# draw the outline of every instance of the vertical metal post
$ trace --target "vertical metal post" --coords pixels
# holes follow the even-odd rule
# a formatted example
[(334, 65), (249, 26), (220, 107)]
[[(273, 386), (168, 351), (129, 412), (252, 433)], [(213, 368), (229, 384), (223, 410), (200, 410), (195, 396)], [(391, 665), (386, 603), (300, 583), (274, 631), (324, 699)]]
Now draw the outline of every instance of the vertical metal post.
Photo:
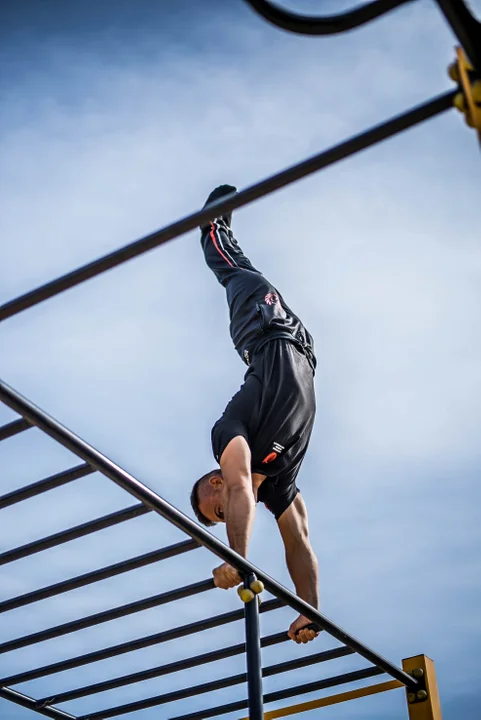
[(419, 690), (406, 689), (408, 706), (409, 720), (442, 720), (442, 714), (435, 672), (434, 664), (432, 660), (423, 654), (406, 659), (402, 661), (403, 669), (417, 680), (419, 686)]
[[(248, 683), (249, 720), (263, 720), (264, 715), (263, 708), (262, 669), (261, 653), (259, 619), (259, 609), (258, 596), (254, 594), (253, 599), (245, 603), (246, 654)], [(244, 588), (249, 589), (252, 582), (256, 580), (256, 576), (252, 573), (245, 576), (244, 581)]]

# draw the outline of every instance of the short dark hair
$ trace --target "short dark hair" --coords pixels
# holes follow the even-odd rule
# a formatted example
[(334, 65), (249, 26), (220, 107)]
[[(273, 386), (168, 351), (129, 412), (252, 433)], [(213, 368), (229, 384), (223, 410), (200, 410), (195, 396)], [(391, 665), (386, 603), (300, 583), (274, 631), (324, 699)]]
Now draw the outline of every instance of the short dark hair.
[(204, 474), (194, 485), (190, 497), (191, 504), (198, 521), (208, 528), (216, 525), (216, 523), (207, 518), (201, 511), (199, 507), (199, 487), (204, 481), (209, 480), (213, 477), (217, 476), (221, 476), (221, 469), (217, 469)]

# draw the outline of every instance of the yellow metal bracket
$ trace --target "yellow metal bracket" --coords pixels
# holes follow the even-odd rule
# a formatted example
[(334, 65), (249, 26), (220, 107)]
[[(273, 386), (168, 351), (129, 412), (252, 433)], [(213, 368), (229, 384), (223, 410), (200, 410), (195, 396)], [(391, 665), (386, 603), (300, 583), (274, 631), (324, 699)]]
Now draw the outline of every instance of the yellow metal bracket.
[(408, 689), (406, 690), (409, 720), (442, 720), (442, 715), (436, 679), (435, 671), (433, 662), (427, 657), (423, 655), (413, 657), (403, 660), (403, 668), (407, 673), (412, 675), (418, 681), (418, 689), (415, 693)]
[(481, 144), (481, 79), (475, 72), (464, 51), (461, 47), (456, 47), (456, 61), (449, 66), (448, 72), (451, 79), (459, 85), (459, 90), (454, 99), (454, 104), (457, 109), (464, 114), (466, 123), (477, 131), (480, 142)]

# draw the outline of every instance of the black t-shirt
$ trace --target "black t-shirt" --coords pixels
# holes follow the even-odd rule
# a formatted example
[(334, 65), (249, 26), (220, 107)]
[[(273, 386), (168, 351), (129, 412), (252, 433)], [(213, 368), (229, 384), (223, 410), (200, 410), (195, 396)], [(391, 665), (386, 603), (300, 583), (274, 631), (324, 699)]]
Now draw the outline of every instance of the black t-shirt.
[(252, 452), (251, 472), (267, 475), (258, 491), (258, 501), (263, 502), (278, 520), (297, 495), (296, 479), (308, 446), (315, 416), (315, 400), (313, 374), (312, 368), (303, 352), (289, 340), (277, 338), (267, 343), (254, 358), (246, 374), (244, 384), (228, 405), (223, 415), (212, 430), (213, 451), (218, 462), (230, 440), (239, 435), (244, 436)]

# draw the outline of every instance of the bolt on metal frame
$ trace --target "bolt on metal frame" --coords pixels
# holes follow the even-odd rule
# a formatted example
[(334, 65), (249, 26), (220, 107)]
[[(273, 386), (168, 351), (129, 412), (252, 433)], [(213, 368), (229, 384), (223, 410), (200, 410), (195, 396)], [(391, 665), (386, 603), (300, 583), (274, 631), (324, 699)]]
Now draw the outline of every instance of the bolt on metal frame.
[[(175, 717), (171, 720), (210, 718), (249, 707), (250, 720), (280, 717), (400, 687), (406, 688), (410, 720), (441, 720), (441, 713), (432, 663), (422, 655), (404, 661), (402, 670), (359, 641), (232, 550), (124, 470), (0, 380), (0, 401), (20, 415), (19, 419), (0, 427), (0, 442), (35, 426), (80, 458), (84, 463), (0, 497), (0, 510), (100, 471), (141, 503), (0, 554), (0, 566), (154, 511), (187, 534), (190, 539), (0, 602), (0, 613), (26, 606), (204, 546), (240, 571), (246, 588), (257, 578), (275, 598), (259, 606), (255, 599), (245, 604), (244, 609), (229, 612), (0, 679), (0, 697), (55, 720), (102, 720), (247, 682), (248, 699)], [(0, 322), (177, 237), (220, 215), (226, 214), (451, 109), (456, 92), (452, 90), (249, 187), (233, 196), (223, 199), (164, 228), (12, 300), (0, 306)], [(246, 642), (86, 686), (35, 699), (21, 693), (11, 686), (235, 622), (245, 617)], [(245, 653), (248, 672), (77, 717), (55, 706), (59, 704)], [(259, 616), (287, 605), (309, 618), (318, 628), (341, 642), (341, 646), (303, 658), (262, 668), (261, 649), (288, 641), (285, 632), (260, 637)], [(269, 21), (292, 32), (321, 35), (346, 32), (413, 0), (378, 0), (331, 18), (311, 18), (290, 13), (264, 0), (246, 0), (249, 4)], [(0, 655), (151, 608), (214, 589), (212, 578), (1, 643)], [(261, 678), (356, 653), (370, 662), (370, 667), (263, 695)], [(476, 70), (480, 71), (481, 25), (470, 13), (463, 0), (436, 0)], [(374, 677), (387, 673), (393, 680), (264, 714), (263, 704), (317, 690)]]

